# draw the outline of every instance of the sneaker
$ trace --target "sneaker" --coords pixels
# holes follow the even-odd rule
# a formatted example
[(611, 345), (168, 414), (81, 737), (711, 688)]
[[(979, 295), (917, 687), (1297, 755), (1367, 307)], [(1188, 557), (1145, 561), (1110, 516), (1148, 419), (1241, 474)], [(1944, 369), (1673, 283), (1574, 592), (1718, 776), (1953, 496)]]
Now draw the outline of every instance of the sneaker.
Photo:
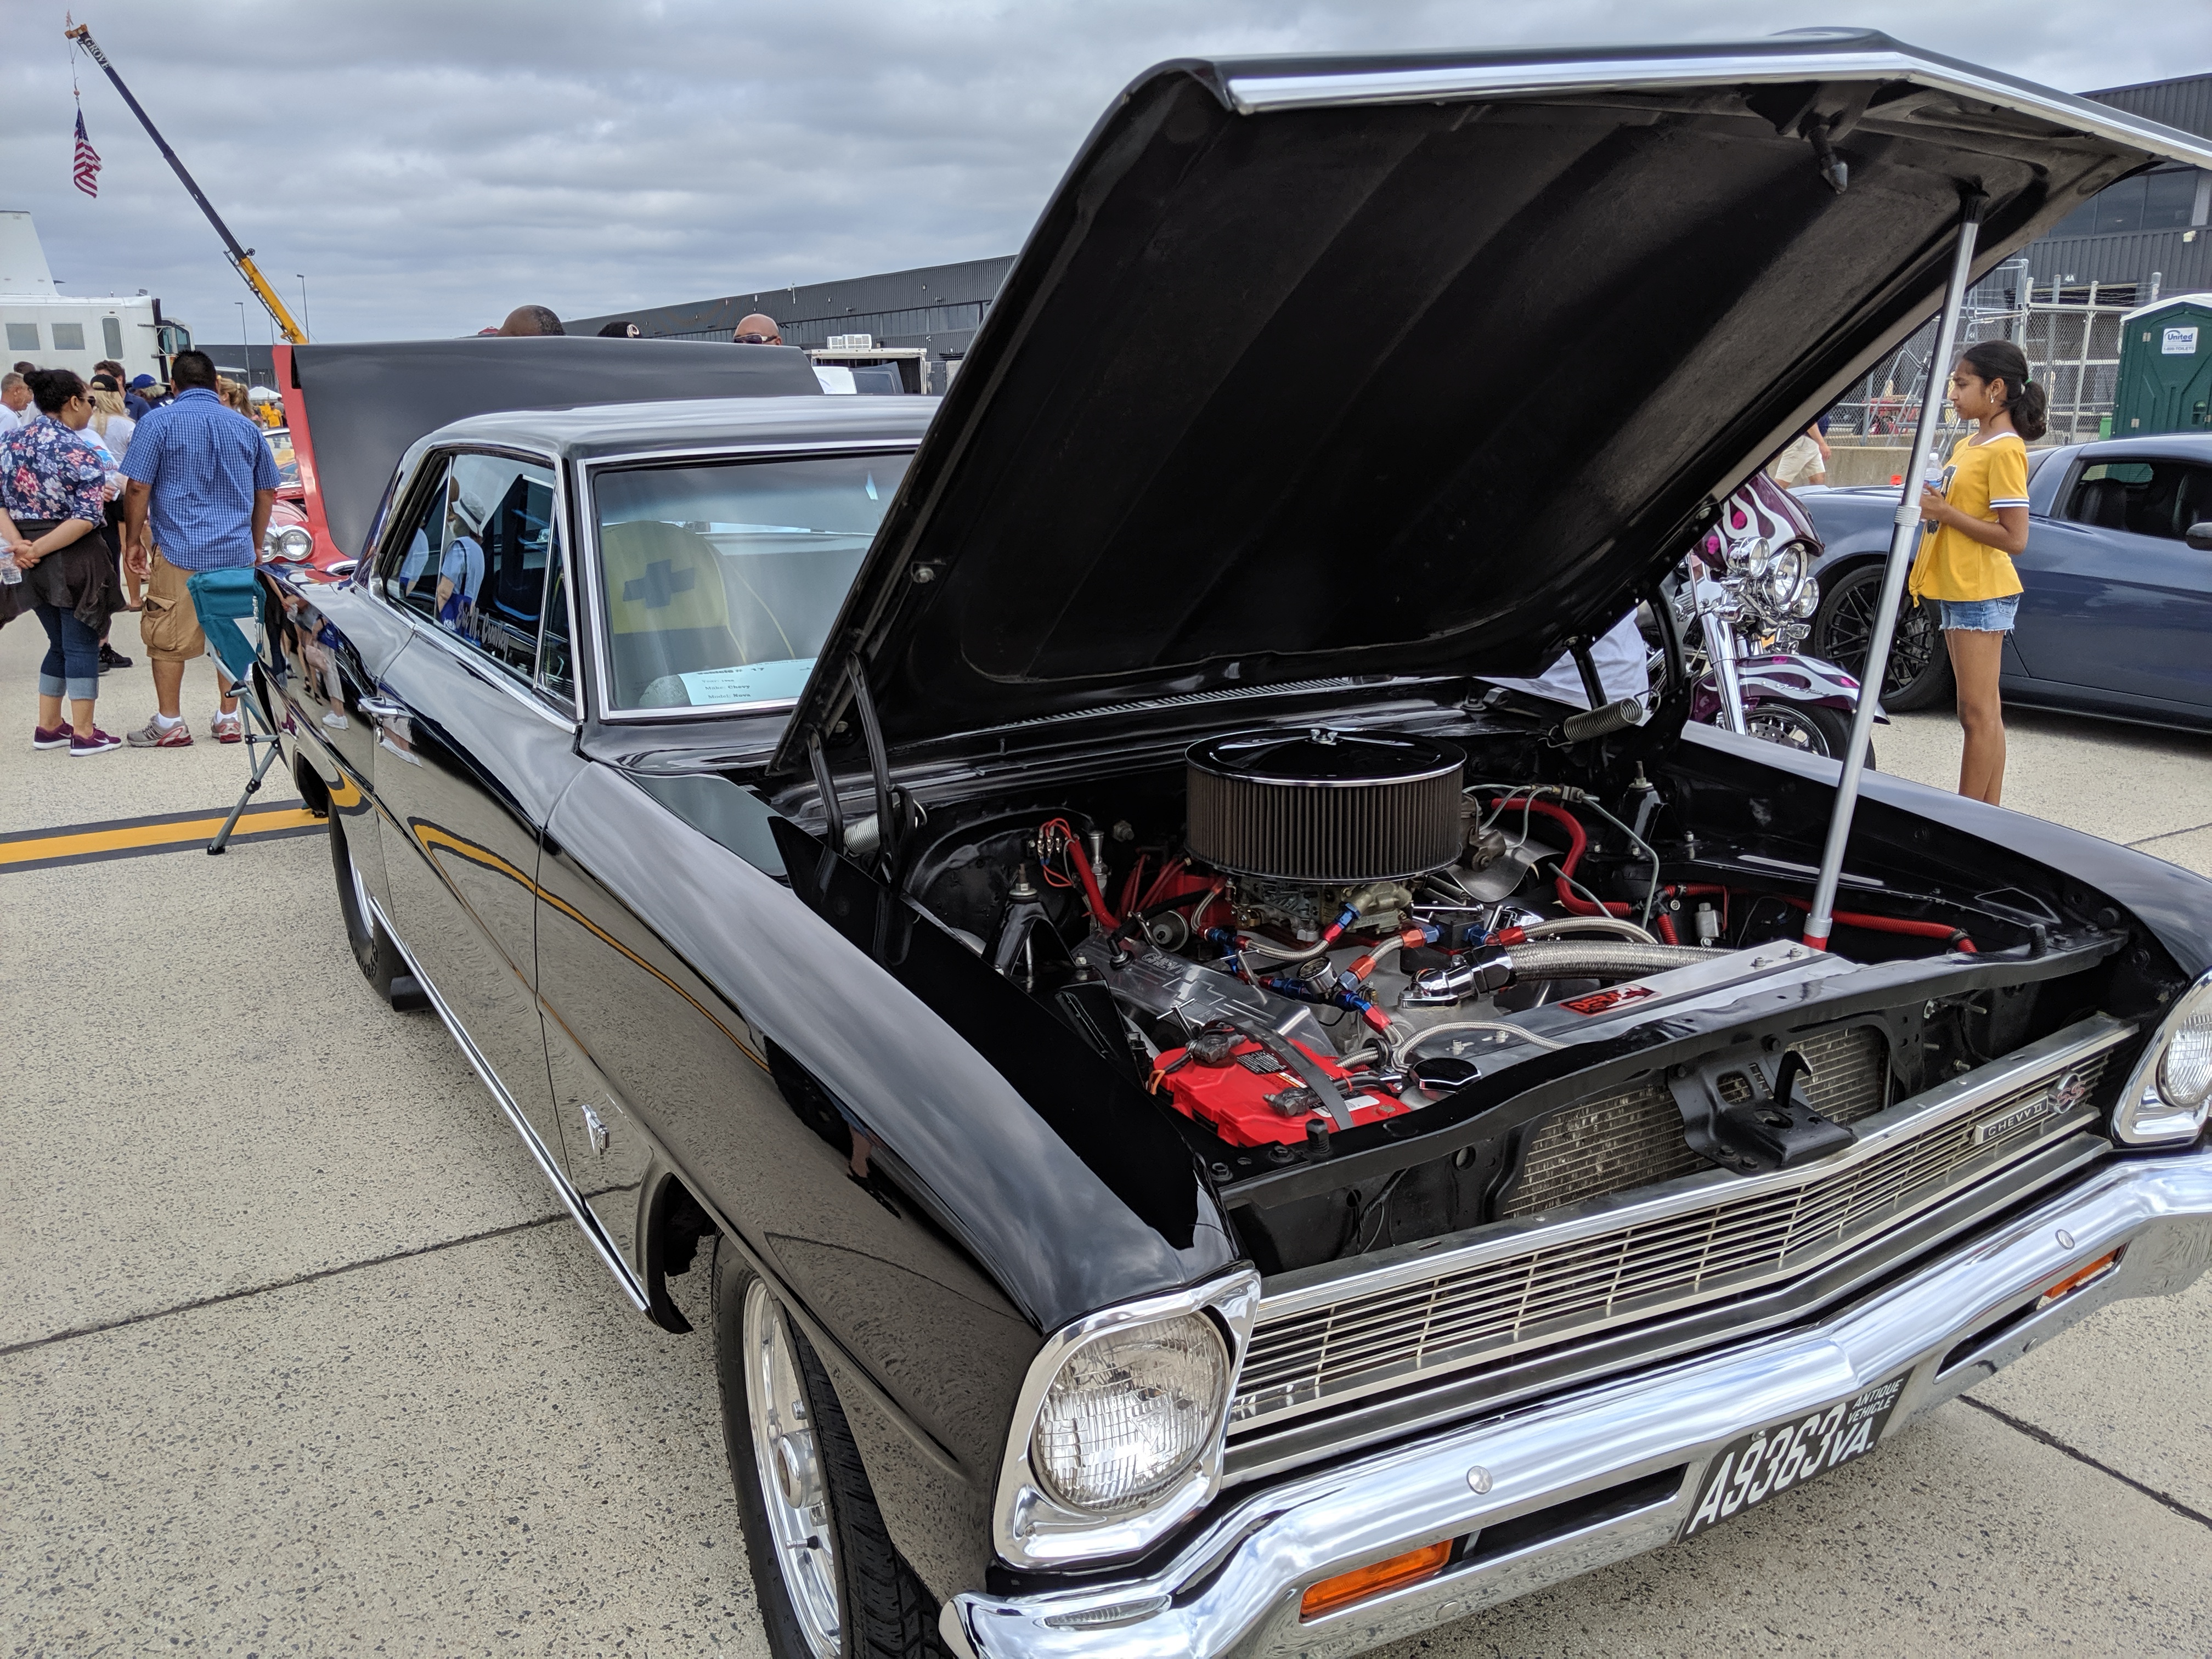
[(234, 744), (241, 741), (244, 735), (242, 716), (236, 712), (226, 715), (219, 711), (210, 718), (211, 734), (222, 744)]
[(72, 729), (68, 724), (64, 724), (51, 729), (34, 726), (33, 750), (52, 750), (68, 747), (73, 736)]
[(125, 740), (131, 747), (143, 748), (188, 746), (193, 742), (187, 723), (180, 720), (176, 725), (165, 730), (155, 720), (150, 720), (143, 728), (128, 733)]
[(118, 652), (107, 641), (101, 641), (99, 653), (99, 672), (104, 673), (116, 668), (131, 668), (134, 659)]
[(93, 735), (88, 738), (72, 734), (70, 740), (70, 751), (72, 757), (80, 757), (104, 753), (124, 745), (122, 740), (95, 727)]

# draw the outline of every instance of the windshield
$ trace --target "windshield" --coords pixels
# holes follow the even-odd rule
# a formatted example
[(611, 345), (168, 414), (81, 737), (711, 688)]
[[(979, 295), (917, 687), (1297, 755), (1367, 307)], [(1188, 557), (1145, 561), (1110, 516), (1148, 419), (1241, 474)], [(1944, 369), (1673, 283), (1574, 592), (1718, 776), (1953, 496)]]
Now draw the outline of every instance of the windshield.
[(897, 454), (719, 463), (602, 473), (595, 487), (602, 605), (610, 651), (610, 708), (727, 708), (787, 702), (797, 697), (910, 459)]

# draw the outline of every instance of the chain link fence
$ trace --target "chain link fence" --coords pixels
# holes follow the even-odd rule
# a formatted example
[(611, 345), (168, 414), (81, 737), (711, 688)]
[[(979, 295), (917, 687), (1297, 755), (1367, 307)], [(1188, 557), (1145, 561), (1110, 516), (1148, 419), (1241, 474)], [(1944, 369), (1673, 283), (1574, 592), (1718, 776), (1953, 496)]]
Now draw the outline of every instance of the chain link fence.
[[(2024, 258), (2003, 264), (1969, 291), (1961, 331), (1962, 346), (1998, 337), (2019, 344), (2029, 362), (2031, 377), (2044, 385), (2051, 403), (2046, 443), (2072, 443), (2095, 438), (2106, 430), (2116, 397), (2122, 317), (2143, 301), (2137, 283), (2033, 284)], [(1945, 366), (1930, 366), (1936, 325), (1932, 320), (1884, 360), (1831, 408), (1830, 441), (1867, 447), (1909, 447), (1933, 368), (1939, 398)], [(1963, 426), (1946, 415), (1937, 449), (1942, 453)]]

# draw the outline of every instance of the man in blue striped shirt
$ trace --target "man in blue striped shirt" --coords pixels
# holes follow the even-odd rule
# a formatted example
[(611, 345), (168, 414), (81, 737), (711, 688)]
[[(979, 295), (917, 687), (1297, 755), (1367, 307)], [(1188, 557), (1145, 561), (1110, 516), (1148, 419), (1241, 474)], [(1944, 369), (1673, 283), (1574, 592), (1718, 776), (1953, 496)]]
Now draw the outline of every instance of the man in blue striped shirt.
[[(127, 556), (133, 573), (149, 582), (140, 629), (152, 666), (159, 711), (144, 728), (127, 734), (130, 745), (141, 748), (186, 746), (193, 740), (179, 711), (185, 662), (204, 653), (206, 644), (186, 583), (193, 572), (252, 565), (266, 530), (278, 480), (275, 462), (258, 427), (220, 401), (216, 368), (204, 353), (187, 349), (171, 361), (171, 379), (177, 395), (139, 422), (121, 471), (129, 480), (125, 501)], [(236, 743), (244, 735), (234, 692), (218, 662), (216, 669), (222, 702), (211, 726), (218, 742)]]

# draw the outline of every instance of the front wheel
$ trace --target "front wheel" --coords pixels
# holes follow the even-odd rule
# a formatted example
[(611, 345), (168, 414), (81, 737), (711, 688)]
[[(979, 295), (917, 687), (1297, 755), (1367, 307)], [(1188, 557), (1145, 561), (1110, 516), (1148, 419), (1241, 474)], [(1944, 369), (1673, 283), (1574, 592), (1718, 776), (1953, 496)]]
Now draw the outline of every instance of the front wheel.
[(836, 1394), (820, 1362), (766, 1284), (724, 1238), (717, 1237), (713, 1271), (715, 1346), (726, 1449), (752, 1576), (771, 1651), (779, 1659), (945, 1659), (934, 1601), (893, 1547)]
[[(1752, 736), (1826, 758), (1840, 758), (1847, 750), (1852, 716), (1842, 711), (1825, 707), (1762, 701), (1747, 710), (1747, 724)], [(1870, 738), (1865, 763), (1868, 769), (1877, 769)]]
[[(1880, 701), (1887, 709), (1901, 712), (1929, 707), (1941, 701), (1951, 690), (1952, 677), (1948, 656), (1932, 604), (1915, 605), (1908, 593), (1903, 599), (1894, 630)], [(1862, 564), (1827, 584), (1811, 630), (1811, 654), (1834, 664), (1863, 682), (1885, 571), (1881, 563)]]

